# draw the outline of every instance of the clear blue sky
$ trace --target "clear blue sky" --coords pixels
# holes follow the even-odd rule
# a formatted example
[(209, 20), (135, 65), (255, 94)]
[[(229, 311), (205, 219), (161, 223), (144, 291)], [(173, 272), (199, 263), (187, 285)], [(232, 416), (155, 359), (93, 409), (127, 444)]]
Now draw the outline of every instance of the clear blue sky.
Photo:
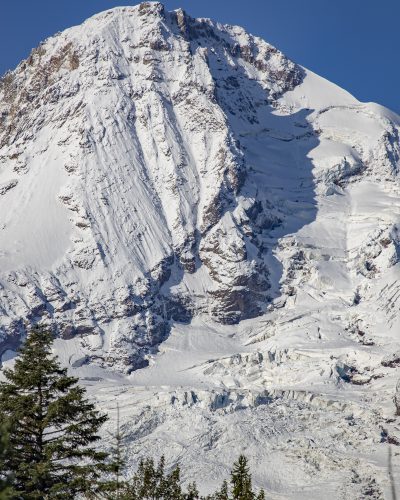
[[(197, 17), (210, 17), (223, 23), (238, 24), (276, 46), (292, 59), (345, 88), (362, 101), (376, 101), (400, 113), (400, 0), (164, 0), (164, 4), (169, 11), (182, 6), (190, 15)], [(13, 67), (45, 38), (72, 25), (80, 23), (94, 13), (119, 5), (133, 5), (140, 2), (121, 0), (0, 0), (0, 74)]]

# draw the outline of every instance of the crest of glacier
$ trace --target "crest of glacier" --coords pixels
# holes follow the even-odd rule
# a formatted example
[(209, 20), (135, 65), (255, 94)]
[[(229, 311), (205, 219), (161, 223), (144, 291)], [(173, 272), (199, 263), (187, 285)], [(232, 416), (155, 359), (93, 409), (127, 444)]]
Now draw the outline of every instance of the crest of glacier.
[(361, 103), (345, 91), (286, 58), (279, 50), (242, 28), (191, 17), (182, 10), (167, 12), (159, 2), (108, 10), (46, 40), (0, 82), (0, 350), (3, 366), (11, 363), (30, 326), (41, 323), (56, 332), (56, 352), (111, 417), (107, 428), (112, 432), (118, 404), (131, 468), (135, 467), (141, 455), (165, 456), (170, 467), (180, 461), (184, 480), (196, 479), (205, 494), (217, 487), (240, 452), (249, 456), (255, 485), (265, 487), (268, 499), (389, 498), (391, 467), (396, 481), (400, 483), (400, 416), (400, 389), (396, 392), (400, 363), (400, 183), (400, 117), (377, 104)]

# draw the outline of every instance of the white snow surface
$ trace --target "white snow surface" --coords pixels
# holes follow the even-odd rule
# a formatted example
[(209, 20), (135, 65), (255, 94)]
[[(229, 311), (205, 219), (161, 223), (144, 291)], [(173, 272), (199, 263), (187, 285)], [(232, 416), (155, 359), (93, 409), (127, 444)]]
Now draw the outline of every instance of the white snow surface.
[(181, 10), (167, 12), (160, 3), (146, 2), (137, 6), (116, 8), (98, 15), (45, 41), (0, 82), (0, 343), (3, 366), (13, 362), (15, 351), (32, 324), (52, 326), (57, 334), (55, 349), (64, 364), (87, 385), (89, 393), (110, 416), (102, 445), (107, 448), (119, 404), (131, 469), (143, 455), (165, 455), (169, 466), (180, 462), (184, 480), (196, 479), (204, 494), (218, 487), (240, 452), (249, 456), (255, 486), (265, 488), (268, 499), (390, 498), (388, 458), (392, 446), (394, 477), (400, 491), (400, 421), (394, 404), (400, 364), (399, 116), (374, 103), (362, 104), (344, 90), (290, 61), (273, 46), (235, 26), (225, 26), (206, 19), (193, 19)]

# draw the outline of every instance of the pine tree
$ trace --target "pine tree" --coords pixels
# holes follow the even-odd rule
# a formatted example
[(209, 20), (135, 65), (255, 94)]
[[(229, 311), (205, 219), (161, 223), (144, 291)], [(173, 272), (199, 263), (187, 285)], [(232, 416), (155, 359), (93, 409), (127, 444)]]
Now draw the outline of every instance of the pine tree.
[(155, 483), (155, 498), (158, 499), (162, 499), (166, 489), (167, 485), (166, 486), (165, 467), (165, 459), (164, 455), (162, 455), (159, 462), (158, 466), (154, 473)]
[(123, 441), (126, 436), (121, 430), (120, 423), (120, 414), (119, 405), (117, 405), (116, 432), (110, 434), (114, 441), (114, 444), (111, 449), (110, 456), (111, 461), (109, 466), (110, 472), (110, 479), (102, 484), (101, 490), (104, 497), (111, 500), (124, 500), (127, 496), (127, 484), (122, 476), (126, 463), (123, 445)]
[(229, 497), (228, 484), (226, 480), (224, 480), (221, 488), (218, 492), (214, 494), (213, 499), (216, 500), (229, 500)]
[[(180, 470), (177, 465), (170, 474), (165, 475), (165, 458), (162, 456), (157, 466), (152, 458), (142, 459), (140, 462), (137, 470), (128, 486), (126, 498), (130, 500), (141, 500), (145, 499), (158, 500), (180, 500), (198, 498), (195, 496), (187, 497), (182, 491), (180, 476)], [(191, 494), (198, 494), (196, 486), (192, 485)]]
[(138, 500), (148, 498), (157, 499), (161, 497), (162, 484), (164, 480), (164, 458), (162, 457), (156, 470), (153, 458), (142, 459), (140, 462), (137, 470), (133, 477), (128, 489), (129, 493), (129, 498), (132, 500)]
[(254, 500), (254, 495), (252, 489), (251, 476), (249, 472), (249, 468), (247, 464), (247, 460), (244, 455), (240, 455), (238, 461), (234, 463), (233, 468), (231, 474), (231, 483), (233, 499), (236, 500)]
[(185, 500), (196, 500), (200, 498), (196, 483), (195, 482), (188, 484), (188, 488), (187, 492), (184, 497)]
[(164, 484), (165, 484), (164, 491), (164, 498), (168, 498), (168, 500), (182, 500), (182, 491), (180, 477), (180, 469), (177, 465), (170, 474), (166, 478)]
[(119, 498), (119, 492), (121, 485), (121, 474), (125, 464), (122, 451), (122, 441), (123, 437), (120, 428), (120, 418), (119, 405), (117, 405), (117, 431), (115, 437), (115, 441), (116, 441), (114, 449), (112, 450), (114, 461), (113, 459), (112, 470), (115, 475), (116, 491), (117, 495), (116, 498)]
[(257, 500), (265, 500), (265, 494), (263, 489), (261, 489), (257, 497)]
[(13, 473), (13, 484), (20, 497), (26, 499), (58, 498), (71, 499), (80, 493), (88, 494), (97, 490), (100, 478), (108, 468), (106, 462), (107, 454), (97, 451), (93, 445), (99, 438), (97, 431), (108, 418), (96, 411), (94, 405), (85, 398), (85, 389), (77, 385), (78, 379), (67, 375), (67, 370), (61, 368), (57, 358), (50, 353), (53, 341), (52, 334), (36, 327), (28, 336), (15, 363), (15, 368), (2, 371), (7, 381), (0, 383), (0, 422), (11, 422), (9, 433), (10, 445), (0, 463), (0, 468), (5, 474)]
[[(12, 488), (12, 474), (8, 473), (4, 474), (3, 470), (0, 468), (0, 500), (8, 500), (14, 497), (14, 492)], [(4, 421), (0, 429), (0, 463), (5, 457), (8, 451), (9, 447), (9, 439), (8, 426)]]

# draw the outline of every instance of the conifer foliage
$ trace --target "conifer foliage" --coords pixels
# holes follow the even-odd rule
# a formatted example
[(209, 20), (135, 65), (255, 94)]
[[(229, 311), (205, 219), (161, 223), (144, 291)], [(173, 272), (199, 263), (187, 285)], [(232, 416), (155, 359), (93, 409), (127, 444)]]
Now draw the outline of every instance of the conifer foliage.
[(242, 454), (232, 468), (230, 483), (224, 481), (220, 490), (206, 497), (201, 497), (194, 481), (185, 489), (182, 484), (179, 466), (168, 472), (165, 467), (165, 460), (162, 455), (157, 464), (152, 458), (143, 458), (132, 478), (126, 479), (124, 441), (126, 437), (120, 426), (119, 409), (117, 405), (117, 427), (114, 435), (115, 445), (109, 455), (96, 449), (95, 444), (100, 438), (97, 432), (108, 417), (97, 411), (92, 403), (85, 398), (85, 389), (77, 384), (78, 378), (68, 376), (66, 369), (60, 367), (57, 357), (51, 354), (53, 339), (50, 332), (37, 328), (30, 333), (16, 360), (14, 369), (4, 369), (5, 382), (0, 382), (0, 500), (22, 499), (26, 500), (92, 498), (114, 500), (264, 500), (264, 492), (253, 493), (251, 477), (246, 457)]
[(110, 454), (111, 459), (109, 469), (109, 474), (107, 480), (103, 481), (100, 487), (101, 494), (97, 496), (100, 498), (104, 498), (114, 500), (122, 500), (126, 499), (127, 484), (123, 478), (123, 473), (126, 465), (124, 445), (123, 443), (126, 437), (124, 433), (122, 432), (120, 424), (120, 414), (119, 405), (117, 405), (116, 432), (110, 434), (114, 441), (114, 445), (111, 447)]
[(238, 461), (234, 465), (231, 474), (232, 495), (234, 500), (254, 500), (255, 496), (253, 493), (252, 488), (251, 476), (249, 470), (246, 457), (244, 455), (240, 455)]
[(220, 490), (210, 497), (209, 500), (265, 500), (265, 495), (263, 489), (257, 494), (253, 491), (252, 482), (247, 459), (244, 455), (240, 455), (238, 459), (234, 464), (231, 473), (231, 477), (230, 484), (231, 486), (229, 494), (229, 487), (227, 481), (224, 481)]
[(195, 483), (191, 483), (186, 490), (182, 487), (180, 476), (180, 470), (177, 465), (168, 475), (165, 471), (165, 461), (163, 456), (157, 465), (152, 458), (142, 459), (136, 472), (132, 478), (122, 486), (123, 491), (117, 496), (111, 497), (123, 500), (266, 500), (263, 489), (257, 494), (252, 490), (251, 477), (246, 457), (241, 455), (233, 467), (231, 473), (230, 488), (226, 479), (223, 483), (220, 490), (206, 497), (200, 495)]
[[(12, 483), (12, 475), (10, 472), (6, 473), (0, 468), (0, 500), (8, 500), (14, 497), (14, 492), (11, 485)], [(8, 428), (4, 423), (0, 428), (0, 462), (5, 457), (8, 452), (9, 447), (9, 443)]]
[[(165, 458), (162, 456), (157, 466), (153, 459), (149, 458), (141, 460), (138, 469), (129, 484), (128, 493), (129, 500), (156, 499), (185, 500), (189, 497), (183, 492), (181, 484), (179, 467), (177, 466), (167, 475), (165, 471)], [(191, 489), (190, 498), (199, 498), (193, 495), (193, 489), (197, 492), (195, 485), (191, 485)]]
[(85, 398), (85, 389), (77, 385), (78, 379), (67, 375), (67, 370), (60, 367), (58, 360), (51, 352), (53, 340), (50, 332), (36, 328), (29, 335), (16, 360), (14, 369), (5, 369), (3, 373), (7, 381), (0, 383), (0, 424), (8, 426), (9, 445), (6, 452), (0, 456), (0, 469), (5, 476), (13, 474), (13, 486), (18, 493), (17, 498), (31, 499), (54, 498), (73, 499), (80, 493), (87, 494), (97, 488), (99, 478), (108, 470), (105, 453), (97, 451), (93, 444), (99, 439), (98, 430), (107, 418), (96, 410), (93, 404)]

